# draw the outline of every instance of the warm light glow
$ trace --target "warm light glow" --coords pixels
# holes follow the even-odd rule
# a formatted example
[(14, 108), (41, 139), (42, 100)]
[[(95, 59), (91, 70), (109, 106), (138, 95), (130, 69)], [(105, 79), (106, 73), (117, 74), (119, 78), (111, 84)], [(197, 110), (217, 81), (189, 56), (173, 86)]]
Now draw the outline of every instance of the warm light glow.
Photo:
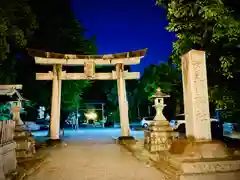
[(97, 114), (94, 112), (87, 112), (89, 113), (85, 113), (85, 116), (89, 121), (90, 119), (93, 120), (97, 119)]

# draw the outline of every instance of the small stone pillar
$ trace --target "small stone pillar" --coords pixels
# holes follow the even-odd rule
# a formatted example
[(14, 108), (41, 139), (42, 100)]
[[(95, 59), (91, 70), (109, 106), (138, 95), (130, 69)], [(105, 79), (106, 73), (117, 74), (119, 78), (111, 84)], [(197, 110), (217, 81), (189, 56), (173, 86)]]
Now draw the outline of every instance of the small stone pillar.
[(171, 97), (168, 95), (163, 93), (159, 87), (156, 92), (151, 98), (155, 99), (154, 100), (154, 106), (156, 110), (156, 115), (154, 119), (154, 122), (149, 126), (148, 130), (144, 131), (144, 147), (151, 152), (157, 152), (167, 150), (170, 148), (171, 143), (174, 138), (178, 136), (178, 133), (173, 131), (173, 130), (169, 123), (166, 119), (162, 112), (164, 107), (166, 106), (164, 103), (164, 98), (169, 97)]
[(12, 109), (13, 119), (15, 122), (15, 130), (14, 139), (16, 142), (16, 156), (19, 160), (19, 158), (23, 158), (32, 157), (35, 153), (35, 140), (32, 136), (30, 131), (27, 130), (25, 126), (20, 117), (20, 112), (22, 108), (20, 100), (15, 102), (12, 102)]

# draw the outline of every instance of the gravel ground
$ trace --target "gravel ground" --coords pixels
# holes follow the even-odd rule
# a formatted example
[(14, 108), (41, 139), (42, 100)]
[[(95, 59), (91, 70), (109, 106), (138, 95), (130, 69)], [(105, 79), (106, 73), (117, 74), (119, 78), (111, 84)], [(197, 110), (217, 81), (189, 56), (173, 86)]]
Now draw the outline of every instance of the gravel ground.
[(122, 147), (114, 143), (110, 140), (106, 141), (92, 140), (84, 140), (86, 141), (74, 142), (69, 142), (61, 148), (51, 150), (50, 155), (39, 169), (26, 179), (29, 180), (150, 180), (161, 180), (161, 174), (158, 170), (153, 167), (148, 167), (143, 163), (139, 161), (131, 155), (132, 154)]

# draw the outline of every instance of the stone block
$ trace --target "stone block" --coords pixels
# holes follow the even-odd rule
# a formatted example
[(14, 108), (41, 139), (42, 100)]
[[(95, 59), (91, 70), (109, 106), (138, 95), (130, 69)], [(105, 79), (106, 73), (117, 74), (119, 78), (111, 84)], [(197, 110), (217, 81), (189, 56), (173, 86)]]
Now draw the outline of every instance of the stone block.
[(60, 139), (48, 139), (46, 142), (47, 146), (53, 146), (58, 145), (62, 143), (62, 140)]
[(21, 129), (18, 130), (20, 131), (15, 131), (15, 136), (14, 138), (16, 142), (16, 152), (17, 158), (26, 158), (33, 157), (33, 156), (35, 153), (35, 140), (28, 131)]
[(17, 165), (16, 154), (15, 150), (16, 148), (16, 144), (17, 143), (13, 142), (8, 144), (1, 146), (3, 147), (0, 147), (1, 164), (3, 171), (4, 174), (7, 175), (15, 171), (16, 171)]
[(118, 138), (118, 142), (119, 144), (123, 144), (127, 143), (127, 144), (131, 143), (135, 143), (135, 138), (132, 136), (121, 136)]
[(27, 136), (31, 136), (30, 135), (28, 132), (24, 131), (15, 131), (14, 138), (18, 138)]
[(221, 142), (215, 141), (198, 141), (180, 140), (176, 140), (172, 142), (171, 147), (169, 151), (164, 151), (160, 152), (157, 164), (158, 169), (165, 175), (164, 179), (179, 180), (226, 180), (224, 179), (233, 180), (238, 180), (240, 176), (240, 156), (235, 155), (230, 152)]

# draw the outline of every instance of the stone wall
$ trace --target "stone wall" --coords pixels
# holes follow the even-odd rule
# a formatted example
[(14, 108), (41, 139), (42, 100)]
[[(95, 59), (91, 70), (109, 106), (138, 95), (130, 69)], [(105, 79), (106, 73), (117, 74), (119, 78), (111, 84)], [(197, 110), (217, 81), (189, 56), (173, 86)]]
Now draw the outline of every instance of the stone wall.
[(6, 176), (10, 175), (14, 172), (15, 172), (17, 167), (16, 154), (16, 144), (14, 140), (13, 139), (15, 126), (15, 122), (12, 120), (8, 120), (4, 121), (0, 121), (0, 180), (4, 180)]
[[(4, 173), (5, 176), (10, 174), (16, 171), (17, 165), (16, 157), (16, 153), (15, 148), (16, 150), (16, 144), (15, 142), (11, 142), (11, 143), (4, 145), (0, 147), (0, 169), (1, 167), (0, 172)], [(1, 174), (0, 176), (1, 178)]]

